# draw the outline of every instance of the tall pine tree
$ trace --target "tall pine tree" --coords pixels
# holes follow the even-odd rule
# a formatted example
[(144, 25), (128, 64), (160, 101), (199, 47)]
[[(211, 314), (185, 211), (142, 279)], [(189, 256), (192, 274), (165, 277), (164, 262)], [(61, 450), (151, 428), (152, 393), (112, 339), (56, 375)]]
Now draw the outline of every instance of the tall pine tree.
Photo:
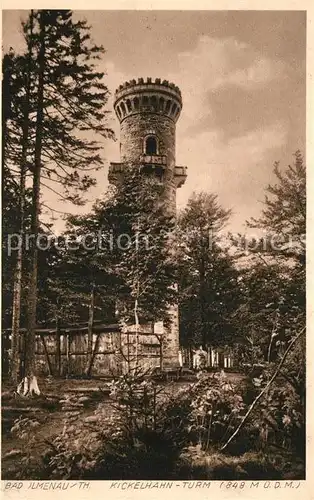
[[(88, 172), (100, 168), (103, 164), (101, 153), (102, 144), (94, 139), (95, 133), (102, 139), (114, 136), (108, 127), (106, 105), (108, 98), (108, 90), (103, 81), (104, 75), (96, 69), (98, 60), (104, 49), (91, 43), (90, 30), (85, 21), (74, 21), (71, 11), (43, 10), (32, 12), (24, 26), (24, 37), (31, 59), (24, 58), (25, 66), (31, 68), (30, 108), (27, 140), (28, 156), (27, 167), (32, 179), (31, 247), (29, 256), (31, 264), (28, 292), (28, 324), (26, 340), (25, 369), (23, 382), (18, 389), (25, 394), (39, 391), (35, 375), (35, 339), (37, 296), (37, 278), (38, 251), (36, 242), (40, 226), (39, 217), (43, 203), (41, 196), (43, 186), (57, 194), (64, 200), (79, 204), (83, 203), (82, 195), (91, 186), (95, 184), (95, 180)], [(26, 115), (27, 102), (24, 98), (21, 114)], [(19, 162), (18, 169), (23, 165)]]

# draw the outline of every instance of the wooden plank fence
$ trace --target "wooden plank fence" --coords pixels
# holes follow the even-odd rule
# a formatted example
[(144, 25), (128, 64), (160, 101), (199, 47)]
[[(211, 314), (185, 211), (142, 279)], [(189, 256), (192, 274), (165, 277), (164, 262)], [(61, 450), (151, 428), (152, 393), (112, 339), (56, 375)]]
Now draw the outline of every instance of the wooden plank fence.
[[(36, 329), (36, 344), (35, 348), (36, 370), (39, 375), (48, 376), (48, 375), (64, 377), (68, 376), (79, 377), (87, 374), (101, 376), (117, 376), (126, 372), (135, 360), (135, 350), (136, 336), (134, 332), (121, 332), (119, 324), (107, 325), (100, 324), (93, 326), (92, 353), (88, 353), (88, 328), (84, 326), (59, 329), (40, 328)], [(161, 365), (162, 359), (162, 342), (160, 336), (151, 331), (147, 332), (142, 331), (138, 333), (140, 340), (138, 351), (139, 364), (147, 368)], [(8, 375), (10, 367), (9, 363), (11, 343), (11, 330), (2, 330), (2, 375)], [(26, 329), (21, 329), (19, 339), (19, 349), (21, 360), (20, 372), (23, 373), (23, 354)]]
[[(100, 376), (119, 376), (135, 365), (136, 342), (136, 333), (132, 330), (123, 332), (118, 324), (99, 324), (93, 325), (92, 334), (92, 352), (88, 353), (88, 328), (86, 324), (60, 328), (37, 328), (36, 333), (36, 344), (35, 348), (36, 370), (39, 375), (59, 377)], [(137, 351), (138, 363), (144, 368), (163, 367), (163, 336), (151, 330), (147, 332), (147, 325), (138, 333), (140, 340)], [(208, 347), (204, 353), (206, 359), (205, 366), (211, 369), (232, 369), (237, 364), (230, 349)], [(9, 374), (10, 367), (11, 329), (2, 330), (2, 373), (4, 377)], [(195, 368), (195, 352), (188, 348), (181, 348), (178, 354), (178, 365), (190, 368)], [(23, 358), (26, 329), (20, 329), (19, 348), (21, 361), (20, 372), (22, 376), (24, 362)]]

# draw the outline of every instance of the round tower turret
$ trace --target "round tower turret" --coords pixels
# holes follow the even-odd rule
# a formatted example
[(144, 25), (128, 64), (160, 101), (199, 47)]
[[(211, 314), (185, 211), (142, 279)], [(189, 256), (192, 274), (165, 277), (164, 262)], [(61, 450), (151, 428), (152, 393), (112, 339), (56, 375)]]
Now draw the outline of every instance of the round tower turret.
[(160, 115), (164, 115), (176, 122), (182, 108), (181, 90), (174, 84), (167, 81), (156, 78), (154, 82), (148, 77), (146, 81), (142, 78), (135, 80), (128, 81), (120, 85), (115, 94), (115, 99), (114, 108), (120, 123), (126, 118), (131, 115), (142, 113), (152, 113)]
[(175, 165), (175, 124), (179, 117), (182, 107), (181, 92), (177, 86), (165, 80), (157, 79), (153, 82), (151, 78), (146, 79), (140, 78), (136, 80), (132, 80), (120, 85), (115, 94), (114, 108), (120, 124), (121, 161), (130, 162), (138, 162), (143, 155), (152, 155), (162, 157), (159, 161), (166, 161), (169, 170)]

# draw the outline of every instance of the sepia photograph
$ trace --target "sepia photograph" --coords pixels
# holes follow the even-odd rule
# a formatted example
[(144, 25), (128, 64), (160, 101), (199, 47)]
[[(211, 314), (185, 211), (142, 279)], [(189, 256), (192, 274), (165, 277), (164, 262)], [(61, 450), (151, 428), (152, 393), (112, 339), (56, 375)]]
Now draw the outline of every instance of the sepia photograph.
[(306, 479), (306, 33), (307, 12), (300, 10), (11, 10), (2, 10), (2, 330), (1, 339), (2, 381), (2, 479), (9, 481), (49, 481), (52, 490), (67, 481), (144, 481), (147, 489), (174, 481), (239, 481), (300, 481)]

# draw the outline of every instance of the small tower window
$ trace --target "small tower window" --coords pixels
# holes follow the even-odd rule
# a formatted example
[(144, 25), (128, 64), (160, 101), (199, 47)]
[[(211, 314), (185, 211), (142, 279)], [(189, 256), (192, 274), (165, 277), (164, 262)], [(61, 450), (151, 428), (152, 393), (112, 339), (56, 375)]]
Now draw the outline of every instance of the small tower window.
[(133, 104), (135, 109), (138, 110), (139, 108), (139, 100), (136, 96), (136, 98), (134, 98)]
[(163, 97), (161, 97), (159, 101), (160, 109), (162, 112), (164, 109), (164, 102), (165, 102)]
[(149, 155), (153, 155), (157, 154), (157, 141), (156, 137), (152, 136), (150, 136), (145, 139), (145, 154)]
[(171, 110), (171, 114), (174, 115), (176, 112), (177, 107), (175, 103), (174, 103)]
[(170, 110), (171, 105), (171, 101), (169, 99), (166, 104), (166, 109), (164, 110), (168, 113)]
[(144, 106), (148, 106), (149, 102), (148, 100), (148, 96), (143, 96), (143, 101), (142, 101)]
[(129, 98), (126, 102), (127, 107), (129, 112), (133, 111), (132, 110), (131, 100), (130, 102)]
[(126, 109), (124, 104), (122, 101), (120, 108), (121, 106), (121, 108), (123, 115), (124, 117), (126, 113)]
[(156, 96), (152, 96), (150, 100), (151, 105), (154, 111), (157, 111), (157, 100)]

